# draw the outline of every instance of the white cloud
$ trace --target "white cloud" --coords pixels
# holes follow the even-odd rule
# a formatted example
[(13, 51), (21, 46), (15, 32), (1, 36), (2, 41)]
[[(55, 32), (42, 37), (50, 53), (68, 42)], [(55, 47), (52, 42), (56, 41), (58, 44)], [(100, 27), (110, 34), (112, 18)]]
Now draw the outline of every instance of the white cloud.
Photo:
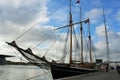
[(47, 12), (46, 13), (47, 8), (46, 3), (45, 4), (46, 0), (42, 1), (43, 0), (33, 0), (35, 1), (31, 0), (25, 0), (27, 1), (21, 0), (16, 0), (18, 1), (14, 0), (6, 0), (8, 1), (4, 0), (4, 1), (2, 0), (0, 8), (0, 19), (1, 21), (5, 20), (3, 21), (7, 20), (18, 24), (24, 25), (22, 24), (27, 24), (31, 22), (37, 18), (40, 17), (38, 18), (46, 16)]
[[(90, 22), (94, 24), (101, 24), (101, 21), (103, 24), (103, 8), (94, 8), (89, 11), (87, 13), (86, 11), (85, 18), (90, 18)], [(113, 11), (110, 9), (104, 9), (105, 16), (106, 15), (107, 15), (111, 13)]]
[[(3, 1), (1, 2), (0, 9), (0, 37), (0, 43), (3, 43), (1, 44), (0, 45), (1, 50), (0, 53), (3, 54), (10, 54), (16, 56), (17, 56), (17, 58), (11, 58), (8, 60), (13, 60), (18, 61), (18, 59), (19, 55), (21, 57), (20, 53), (19, 53), (15, 51), (18, 55), (15, 54), (5, 42), (6, 41), (10, 42), (14, 40), (27, 30), (33, 27), (33, 29), (28, 32), (24, 35), (18, 39), (16, 41), (19, 46), (25, 49), (29, 48), (27, 47), (31, 47), (33, 48), (37, 46), (38, 47), (34, 49), (33, 50), (35, 53), (36, 54), (40, 56), (44, 55), (45, 52), (44, 48), (49, 48), (45, 46), (48, 45), (50, 46), (54, 41), (53, 38), (55, 36), (53, 30), (52, 31), (53, 26), (42, 24), (48, 22), (49, 19), (47, 15), (48, 11), (47, 10), (47, 0), (25, 0), (27, 1), (21, 0), (17, 0), (19, 1), (13, 0), (6, 0), (9, 2)], [(57, 37), (58, 46), (59, 45), (62, 43), (59, 39), (59, 37)], [(44, 42), (44, 40), (48, 37), (49, 37), (48, 42), (49, 43)], [(42, 45), (38, 45), (36, 44), (40, 43), (42, 42), (47, 45), (40, 44)], [(53, 51), (54, 49), (50, 51), (51, 53), (56, 51)], [(15, 3), (17, 4), (13, 4), (11, 7), (11, 3)], [(61, 44), (60, 48), (61, 49), (61, 46), (64, 46), (62, 45)], [(42, 49), (39, 48), (40, 47), (42, 47)], [(48, 36), (52, 35), (51, 37)], [(55, 17), (55, 18), (59, 19), (56, 17)], [(38, 48), (40, 49), (38, 50), (37, 48)], [(61, 50), (59, 50), (59, 51), (63, 51)], [(61, 19), (63, 20), (62, 17)], [(57, 46), (52, 46), (55, 47)], [(60, 38), (62, 38), (61, 36)], [(48, 56), (50, 56), (49, 54)]]
[(101, 26), (96, 27), (96, 32), (95, 33), (100, 36), (105, 34), (104, 33), (103, 31), (106, 31), (104, 29), (104, 25), (99, 25)]
[[(95, 32), (98, 36), (105, 36), (105, 25), (103, 24), (98, 26), (97, 25)], [(107, 28), (109, 28), (108, 25)]]
[(100, 8), (95, 8), (91, 10), (87, 12), (86, 11), (85, 18), (90, 18), (90, 19), (92, 23), (96, 23), (98, 21), (98, 17), (99, 19), (103, 13), (103, 10)]
[(86, 17), (89, 17), (93, 19), (94, 18), (99, 18), (102, 13), (102, 9), (95, 8), (91, 10), (86, 13)]
[[(41, 26), (45, 27), (46, 29), (43, 30), (42, 28), (41, 31), (48, 32), (50, 28), (48, 28), (47, 29), (46, 26), (41, 25), (41, 23), (44, 23), (48, 21), (50, 19), (47, 16), (47, 0), (0, 0), (0, 37), (1, 35), (0, 40), (0, 54), (9, 54), (13, 55), (12, 54), (16, 56), (10, 49), (6, 43), (5, 43), (6, 41), (10, 42), (12, 41), (21, 34), (27, 30), (31, 27), (34, 27), (35, 27), (35, 28), (30, 34), (27, 34), (23, 37), (22, 38), (21, 42), (24, 43), (27, 41), (28, 41), (28, 43), (26, 43), (26, 44), (28, 48), (28, 44), (30, 47), (30, 44), (29, 43), (33, 43), (32, 41), (34, 38), (34, 34), (33, 36), (32, 32), (37, 36), (41, 35), (44, 33), (42, 32), (41, 33), (41, 34), (35, 32), (35, 30), (39, 31), (40, 32), (40, 27), (38, 30), (38, 28), (40, 26)], [(27, 35), (32, 38), (26, 38), (25, 40), (26, 35)], [(18, 42), (20, 42), (19, 39)], [(34, 26), (38, 26), (36, 27)], [(38, 37), (37, 38), (38, 40)]]
[[(105, 30), (104, 25), (99, 25), (101, 26), (96, 27), (96, 36), (98, 37), (97, 41), (94, 45), (96, 49), (96, 53), (97, 57), (102, 58), (105, 60), (107, 57), (107, 52), (106, 43), (105, 34)], [(120, 48), (119, 50), (120, 46), (119, 44), (120, 44), (119, 40), (120, 42), (120, 37), (119, 32), (117, 33), (118, 32), (108, 31), (108, 36), (109, 44), (110, 54), (111, 60), (117, 60), (118, 58), (116, 57), (120, 56), (119, 52), (120, 54)]]
[[(9, 33), (9, 36), (11, 36), (18, 33), (18, 34), (22, 33), (26, 30), (32, 26), (34, 27), (37, 24), (41, 22), (43, 23), (44, 22), (48, 21), (47, 12), (47, 8), (46, 3), (47, 5), (46, 1), (47, 2), (46, 0), (42, 1), (44, 0), (25, 0), (27, 1), (21, 0), (1, 0), (0, 3), (1, 4), (0, 7), (0, 35), (3, 36), (1, 35), (7, 36)], [(17, 5), (17, 9), (16, 7)], [(28, 24), (30, 25), (27, 25)]]

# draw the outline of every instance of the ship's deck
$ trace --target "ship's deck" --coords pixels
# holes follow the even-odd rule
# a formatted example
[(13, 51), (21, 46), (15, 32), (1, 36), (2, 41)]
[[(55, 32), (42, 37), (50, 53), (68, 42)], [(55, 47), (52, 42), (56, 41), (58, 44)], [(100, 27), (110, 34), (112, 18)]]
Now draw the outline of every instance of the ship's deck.
[(59, 80), (120, 80), (120, 74), (118, 74), (116, 70), (109, 70), (109, 72), (104, 72), (100, 71), (102, 72), (91, 73), (77, 76), (64, 78), (62, 79), (56, 79)]

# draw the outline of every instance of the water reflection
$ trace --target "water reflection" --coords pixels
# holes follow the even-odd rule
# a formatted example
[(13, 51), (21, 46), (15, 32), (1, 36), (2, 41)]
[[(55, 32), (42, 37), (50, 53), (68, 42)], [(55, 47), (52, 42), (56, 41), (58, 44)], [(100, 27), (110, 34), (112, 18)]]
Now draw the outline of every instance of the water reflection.
[[(0, 80), (53, 80), (49, 70), (42, 69), (39, 68), (35, 66), (28, 66), (14, 65), (1, 65), (0, 68)], [(49, 71), (49, 74), (48, 72)]]

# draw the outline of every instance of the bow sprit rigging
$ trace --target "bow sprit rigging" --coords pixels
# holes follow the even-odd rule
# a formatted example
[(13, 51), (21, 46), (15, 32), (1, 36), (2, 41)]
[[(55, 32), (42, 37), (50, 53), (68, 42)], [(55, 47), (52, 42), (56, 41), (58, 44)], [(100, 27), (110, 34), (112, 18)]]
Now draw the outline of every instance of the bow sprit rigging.
[[(26, 49), (26, 50), (21, 48), (17, 45), (15, 41), (14, 41), (10, 43), (8, 42), (6, 42), (7, 44), (17, 49), (27, 60), (34, 63), (39, 63), (35, 61), (41, 61), (39, 62), (43, 61), (48, 63), (50, 62), (46, 60), (45, 57), (41, 58), (34, 54), (30, 48)], [(26, 56), (25, 54), (26, 52)]]

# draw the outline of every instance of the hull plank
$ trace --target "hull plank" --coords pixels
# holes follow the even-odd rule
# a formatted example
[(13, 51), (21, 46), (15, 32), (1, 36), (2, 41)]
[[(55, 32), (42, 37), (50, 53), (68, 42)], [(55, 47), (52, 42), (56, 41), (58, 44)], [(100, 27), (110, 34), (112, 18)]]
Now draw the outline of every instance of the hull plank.
[(55, 79), (56, 79), (68, 77), (75, 76), (88, 73), (92, 72), (96, 72), (98, 70), (92, 69), (81, 68), (71, 67), (65, 66), (61, 65), (63, 66), (59, 65), (51, 65), (51, 72), (54, 80)]

